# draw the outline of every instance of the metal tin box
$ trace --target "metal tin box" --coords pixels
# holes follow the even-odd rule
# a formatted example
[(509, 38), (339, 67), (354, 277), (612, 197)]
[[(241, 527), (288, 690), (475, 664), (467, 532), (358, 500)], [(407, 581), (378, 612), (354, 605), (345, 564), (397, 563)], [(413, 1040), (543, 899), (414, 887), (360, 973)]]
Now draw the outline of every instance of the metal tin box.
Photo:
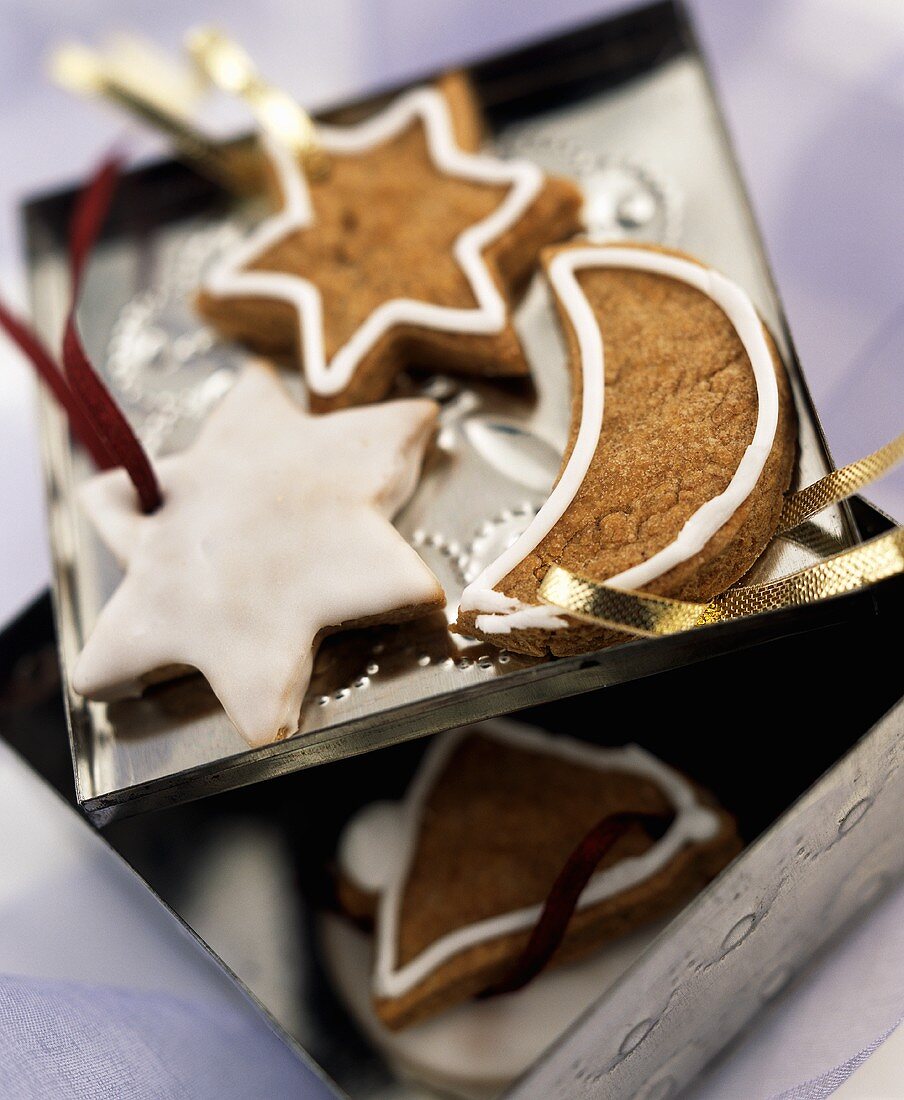
[[(510, 1093), (519, 1097), (672, 1097), (849, 917), (897, 875), (904, 859), (894, 831), (902, 800), (900, 676), (881, 662), (900, 612), (901, 585), (888, 581), (879, 591), (655, 641), (638, 641), (585, 657), (547, 662), (506, 659), (479, 647), (449, 648), (443, 633), (362, 635), (328, 648), (306, 708), (302, 734), (265, 750), (246, 751), (197, 681), (172, 685), (121, 711), (91, 705), (67, 695), (78, 799), (98, 824), (141, 809), (163, 811), (111, 825), (108, 836), (250, 986), (346, 1091), (356, 1098), (418, 1095), (391, 1075), (341, 1012), (320, 969), (314, 934), (319, 880), (341, 823), (364, 800), (400, 793), (423, 747), (407, 740), (489, 715), (526, 708), (533, 723), (609, 744), (636, 740), (710, 786), (737, 816), (748, 847), (717, 881), (680, 913), (622, 980), (579, 1020)], [(475, 66), (471, 70), (499, 145), (530, 152), (550, 168), (581, 173), (626, 234), (663, 238), (717, 265), (749, 289), (777, 338), (791, 376), (801, 425), (799, 485), (817, 479), (831, 464), (797, 362), (697, 47), (679, 8), (663, 2)], [(182, 167), (164, 162), (130, 176), (93, 270), (80, 318), (85, 339), (142, 429), (162, 444), (180, 442), (218, 386), (206, 393), (197, 379), (217, 376), (226, 385), (237, 353), (207, 347), (178, 298), (222, 228), (216, 219), (230, 212), (213, 188)], [(42, 410), (63, 678), (115, 574), (78, 516), (73, 493), (85, 470), (53, 408)], [(244, 830), (274, 829), (282, 856), (266, 865), (282, 936), (241, 940), (213, 918), (199, 883), (237, 824)], [(38, 200), (27, 211), (35, 316), (52, 333), (65, 303), (64, 226), (70, 194)], [(169, 339), (190, 334), (169, 383), (187, 377), (177, 420), (167, 419), (166, 406), (134, 381), (131, 341), (151, 325)], [(513, 502), (510, 469), (486, 477), (486, 457), (477, 446), (471, 476), (488, 484), (471, 508), (466, 486), (443, 503), (442, 529), (471, 542)], [(525, 448), (537, 437), (561, 438), (563, 400), (534, 402), (473, 388), (485, 427), (504, 415), (521, 427)], [(400, 520), (453, 588), (455, 576), (426, 492)], [(841, 548), (883, 524), (882, 517), (859, 503), (820, 516), (821, 532)], [(776, 543), (756, 570), (757, 580), (779, 575), (812, 560), (792, 543)], [(229, 878), (235, 911), (242, 909), (242, 875)], [(300, 889), (274, 887), (288, 864)], [(200, 795), (233, 789), (216, 799), (176, 806)], [(638, 197), (619, 214), (619, 197)], [(184, 844), (188, 833), (209, 843)]]
[[(98, 822), (272, 777), (499, 713), (673, 668), (848, 613), (848, 603), (826, 609), (763, 616), (668, 639), (638, 640), (594, 654), (559, 660), (533, 660), (453, 637), (442, 620), (336, 636), (323, 645), (302, 713), (301, 733), (283, 742), (250, 751), (198, 676), (149, 689), (142, 699), (101, 706), (67, 693), (79, 801)], [(679, 10), (660, 4), (470, 68), (497, 147), (530, 155), (547, 167), (576, 177), (585, 189), (591, 231), (676, 244), (726, 272), (748, 289), (773, 332), (788, 366), (800, 420), (799, 485), (827, 473), (831, 463), (804, 383), (701, 60)], [(123, 184), (106, 235), (95, 252), (79, 313), (86, 345), (153, 451), (185, 445), (210, 405), (229, 383), (244, 353), (214, 340), (193, 315), (188, 301), (202, 268), (255, 212), (229, 203), (222, 193), (181, 165), (167, 162), (132, 173)], [(432, 464), (397, 525), (441, 578), (453, 607), (468, 576), (495, 556), (544, 499), (555, 476), (568, 425), (569, 389), (561, 341), (540, 287), (532, 288), (516, 318), (536, 380), (536, 395), (441, 377), (406, 383), (441, 400), (442, 445), (455, 462)], [(96, 614), (118, 581), (118, 571), (79, 511), (76, 488), (89, 471), (55, 407), (45, 399), (42, 420), (60, 645), (65, 680)], [(71, 192), (34, 202), (26, 209), (34, 314), (43, 333), (57, 332), (68, 293), (64, 226)], [(787, 540), (776, 540), (753, 571), (756, 580), (771, 579), (814, 561), (811, 551)], [(823, 536), (842, 549), (858, 537), (845, 507), (825, 511), (817, 520)]]
[[(520, 718), (536, 726), (605, 744), (635, 742), (707, 785), (736, 816), (746, 848), (718, 879), (675, 916), (641, 957), (539, 1060), (512, 1092), (519, 1097), (632, 1099), (674, 1096), (782, 988), (853, 914), (876, 900), (904, 868), (904, 856), (896, 824), (904, 796), (901, 750), (904, 721), (900, 671), (882, 659), (893, 644), (904, 598), (904, 585), (885, 584), (871, 613), (661, 674), (528, 709)], [(277, 1017), (332, 1079), (353, 1098), (386, 1097), (413, 1100), (424, 1092), (393, 1074), (346, 1014), (321, 957), (320, 913), (331, 897), (330, 872), (337, 833), (362, 803), (403, 794), (426, 743), (417, 740), (178, 807), (112, 823), (105, 834)]]

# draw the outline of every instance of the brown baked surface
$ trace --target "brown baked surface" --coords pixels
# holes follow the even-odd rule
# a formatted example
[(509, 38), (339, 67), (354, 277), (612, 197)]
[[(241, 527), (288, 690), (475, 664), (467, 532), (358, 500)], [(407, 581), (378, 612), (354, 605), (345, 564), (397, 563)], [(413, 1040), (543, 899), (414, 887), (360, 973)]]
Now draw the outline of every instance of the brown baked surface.
[[(315, 283), (322, 292), (326, 354), (330, 359), (381, 303), (406, 297), (458, 309), (477, 305), (469, 284), (452, 251), (453, 242), (465, 229), (488, 216), (504, 199), (510, 188), (456, 179), (438, 172), (430, 161), (424, 128), (416, 122), (392, 140), (365, 154), (332, 156), (327, 178), (308, 182), (315, 215), (313, 225), (278, 242), (255, 261), (250, 269), (296, 274)], [(489, 376), (525, 375), (529, 370), (510, 322), (500, 333), (488, 335), (444, 333), (414, 326), (397, 326), (385, 334), (361, 362), (347, 388), (331, 399), (311, 394), (313, 407), (322, 410), (381, 399), (389, 390), (396, 373), (409, 364)], [(542, 247), (572, 234), (579, 228), (580, 193), (569, 181), (550, 179), (519, 222), (485, 251), (486, 262), (503, 296), (509, 299), (523, 288)], [(199, 312), (227, 338), (237, 339), (269, 354), (298, 356), (296, 311), (289, 304), (271, 299), (218, 296), (202, 291), (196, 299)], [(482, 117), (465, 79), (451, 75), (437, 84), (449, 104), (455, 135), (465, 149), (473, 149), (479, 140)], [(271, 182), (278, 203), (282, 202), (275, 179)]]
[[(602, 817), (618, 811), (669, 812), (670, 803), (655, 783), (624, 771), (602, 771), (474, 733), (458, 745), (428, 796), (401, 907), (399, 957), (402, 966), (443, 935), (473, 922), (543, 902), (570, 852)], [(663, 914), (699, 890), (740, 850), (732, 817), (717, 808), (721, 828), (707, 843), (688, 845), (649, 880), (575, 914), (552, 965), (583, 957), (605, 942)], [(424, 981), (402, 996), (376, 1000), (375, 1009), (385, 1024), (394, 1030), (418, 1022), (471, 997), (504, 975), (525, 945), (529, 930), (500, 937), (462, 952), (432, 972)], [(342, 878), (338, 895), (347, 913), (360, 921), (374, 915), (378, 899)], [(639, 824), (618, 841), (600, 864), (600, 869), (647, 850), (654, 842)]]
[[(727, 487), (755, 430), (758, 409), (754, 375), (740, 339), (729, 319), (709, 297), (676, 279), (640, 271), (602, 268), (577, 272), (578, 281), (599, 321), (604, 342), (606, 379), (604, 424), (595, 456), (577, 496), (548, 536), (498, 585), (501, 592), (532, 604), (541, 603), (538, 586), (553, 563), (601, 582), (645, 560), (673, 541), (692, 513)], [(787, 378), (771, 336), (767, 333), (779, 385), (780, 415), (774, 446), (754, 491), (702, 551), (646, 586), (647, 592), (704, 601), (729, 587), (750, 569), (774, 533), (792, 472), (796, 448), (796, 418)], [(538, 655), (588, 652), (625, 637), (578, 621), (559, 631), (520, 630), (507, 634), (481, 634), (471, 611), (460, 615), (455, 629), (512, 650)], [(563, 469), (577, 436), (580, 420), (582, 374), (576, 335), (563, 308), (557, 303), (568, 343), (573, 395), (573, 418)], [(545, 264), (567, 247), (546, 251)]]

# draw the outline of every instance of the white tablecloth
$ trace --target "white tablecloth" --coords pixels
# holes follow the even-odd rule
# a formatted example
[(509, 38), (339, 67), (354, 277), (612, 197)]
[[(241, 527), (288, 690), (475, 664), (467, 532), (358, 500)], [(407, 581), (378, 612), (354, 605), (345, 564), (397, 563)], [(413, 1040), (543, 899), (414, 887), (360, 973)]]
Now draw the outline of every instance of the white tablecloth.
[(328, 1100), (334, 1092), (272, 1031), (268, 1021), (192, 936), (86, 822), (82, 821), (0, 740), (0, 1001), (0, 1095), (6, 1100), (183, 1100), (270, 1100), (278, 1096)]

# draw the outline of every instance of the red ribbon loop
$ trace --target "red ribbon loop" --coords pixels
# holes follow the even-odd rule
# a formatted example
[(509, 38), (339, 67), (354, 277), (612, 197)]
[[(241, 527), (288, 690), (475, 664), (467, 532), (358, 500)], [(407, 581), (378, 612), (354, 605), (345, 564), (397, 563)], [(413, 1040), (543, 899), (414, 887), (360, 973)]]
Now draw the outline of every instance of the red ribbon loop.
[(549, 962), (561, 944), (582, 892), (601, 861), (617, 842), (635, 824), (645, 825), (652, 832), (662, 832), (674, 816), (630, 811), (610, 814), (600, 820), (584, 837), (571, 853), (553, 885), (526, 946), (507, 974), (477, 995), (482, 999), (519, 990), (535, 978)]
[(0, 325), (32, 363), (36, 371), (66, 411), (72, 433), (88, 451), (99, 469), (119, 465), (123, 466), (135, 486), (142, 510), (147, 513), (154, 511), (163, 502), (160, 487), (147, 454), (118, 405), (88, 359), (77, 330), (76, 313), (84, 270), (111, 203), (120, 174), (120, 159), (111, 156), (100, 166), (78, 197), (70, 223), (69, 253), (71, 280), (71, 303), (64, 328), (61, 368), (43, 343), (30, 327), (16, 317), (0, 301)]

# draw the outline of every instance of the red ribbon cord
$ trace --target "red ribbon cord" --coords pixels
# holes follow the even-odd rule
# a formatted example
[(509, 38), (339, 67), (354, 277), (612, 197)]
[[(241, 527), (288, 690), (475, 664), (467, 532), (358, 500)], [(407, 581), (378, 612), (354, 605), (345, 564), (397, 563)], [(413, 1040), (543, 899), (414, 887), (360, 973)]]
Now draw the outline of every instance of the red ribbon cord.
[(88, 359), (79, 336), (75, 317), (84, 269), (111, 203), (120, 172), (120, 161), (110, 157), (102, 164), (78, 197), (70, 224), (71, 303), (65, 324), (61, 367), (34, 331), (0, 303), (0, 325), (31, 362), (37, 373), (66, 411), (72, 433), (90, 454), (97, 467), (102, 470), (122, 465), (135, 486), (143, 512), (153, 512), (163, 501), (157, 478), (146, 452), (116, 402)]
[(160, 487), (148, 456), (124, 415), (90, 362), (84, 350), (76, 323), (76, 312), (84, 269), (110, 206), (120, 174), (120, 159), (113, 157), (103, 163), (78, 197), (70, 224), (71, 307), (66, 320), (63, 342), (63, 367), (71, 389), (117, 463), (125, 468), (134, 485), (145, 513), (154, 512), (162, 502)]
[(561, 944), (582, 892), (601, 861), (617, 842), (635, 824), (649, 825), (651, 830), (661, 830), (673, 816), (638, 812), (624, 812), (607, 815), (590, 830), (571, 853), (551, 889), (539, 918), (524, 949), (507, 974), (477, 995), (482, 999), (519, 990), (535, 978), (548, 963)]
[(81, 404), (76, 401), (67, 381), (50, 352), (26, 324), (14, 315), (0, 301), (0, 325), (33, 365), (42, 381), (46, 384), (65, 411), (73, 434), (89, 453), (95, 465), (103, 471), (117, 464), (86, 414)]
[(115, 154), (107, 157), (97, 168), (77, 197), (69, 222), (69, 256), (72, 296), (77, 299), (84, 268), (111, 206), (122, 170), (122, 159)]

